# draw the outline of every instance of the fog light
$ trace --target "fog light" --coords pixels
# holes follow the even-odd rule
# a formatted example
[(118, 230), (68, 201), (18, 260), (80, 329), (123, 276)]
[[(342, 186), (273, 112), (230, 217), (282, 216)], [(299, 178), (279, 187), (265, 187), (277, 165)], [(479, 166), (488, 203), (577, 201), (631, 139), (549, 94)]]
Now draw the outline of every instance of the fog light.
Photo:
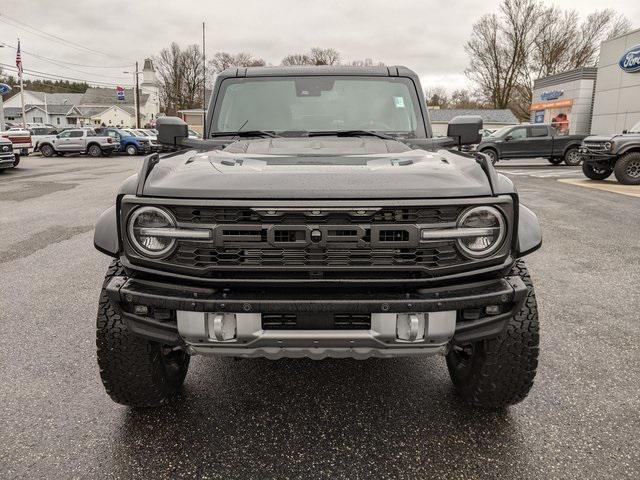
[(215, 313), (213, 314), (208, 314), (209, 337), (213, 340), (218, 341), (225, 341), (235, 339), (237, 332), (237, 324), (236, 315), (232, 313)]
[(501, 309), (499, 305), (490, 305), (485, 307), (485, 311), (487, 315), (497, 315), (500, 313)]
[(148, 307), (144, 305), (135, 305), (134, 308), (134, 312), (136, 315), (145, 316), (148, 314)]
[(396, 333), (398, 339), (411, 342), (423, 339), (425, 334), (425, 323), (424, 314), (409, 313), (407, 314), (398, 314), (396, 322)]

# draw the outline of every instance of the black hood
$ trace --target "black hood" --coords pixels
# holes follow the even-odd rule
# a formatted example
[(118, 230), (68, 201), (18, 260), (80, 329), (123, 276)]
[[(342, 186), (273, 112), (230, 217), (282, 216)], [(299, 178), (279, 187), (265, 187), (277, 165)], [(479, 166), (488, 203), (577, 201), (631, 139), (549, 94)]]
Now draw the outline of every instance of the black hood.
[(143, 192), (144, 196), (220, 199), (357, 199), (430, 198), (488, 196), (493, 194), (486, 174), (473, 157), (461, 153), (443, 150), (436, 151), (414, 150), (400, 142), (368, 137), (359, 138), (313, 137), (309, 138), (279, 138), (238, 141), (223, 150), (202, 151), (192, 150), (160, 159), (147, 178)]
[(594, 135), (586, 137), (583, 141), (590, 142), (600, 142), (613, 141), (619, 138), (629, 139), (634, 138), (640, 138), (640, 133), (631, 132), (625, 134), (619, 133), (621, 134), (603, 135)]

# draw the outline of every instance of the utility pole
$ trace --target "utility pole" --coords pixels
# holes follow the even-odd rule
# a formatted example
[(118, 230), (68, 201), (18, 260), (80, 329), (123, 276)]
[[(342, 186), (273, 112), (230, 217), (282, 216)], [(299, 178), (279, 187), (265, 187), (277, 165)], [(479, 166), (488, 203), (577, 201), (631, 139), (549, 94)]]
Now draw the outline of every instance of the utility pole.
[(136, 128), (140, 128), (140, 106), (139, 85), (138, 77), (139, 73), (138, 68), (138, 63), (136, 60), (135, 67), (135, 106), (136, 124)]
[(203, 120), (202, 139), (206, 138), (206, 78), (207, 72), (206, 65), (205, 42), (205, 21), (202, 24), (202, 51), (203, 73), (203, 79), (202, 100)]

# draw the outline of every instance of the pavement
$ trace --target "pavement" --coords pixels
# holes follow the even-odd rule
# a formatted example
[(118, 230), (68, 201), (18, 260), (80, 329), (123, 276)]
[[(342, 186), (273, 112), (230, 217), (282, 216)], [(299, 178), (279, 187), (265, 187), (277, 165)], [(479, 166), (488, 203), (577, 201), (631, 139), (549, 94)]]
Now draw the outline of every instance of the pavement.
[(161, 409), (137, 411), (113, 403), (104, 392), (96, 366), (94, 328), (99, 290), (109, 259), (92, 248), (92, 229), (99, 214), (112, 203), (119, 184), (141, 166), (142, 158), (29, 157), (23, 159), (18, 169), (0, 173), (0, 442), (0, 479), (69, 478), (287, 478), (624, 479), (640, 479), (640, 356), (639, 339), (640, 271), (640, 199), (614, 192), (568, 184), (558, 180), (583, 177), (579, 168), (551, 167), (543, 161), (502, 162), (498, 168), (516, 183), (523, 202), (538, 214), (544, 233), (544, 247), (527, 259), (537, 291), (542, 326), (540, 363), (535, 384), (527, 400), (499, 414), (466, 407), (454, 394), (443, 357), (383, 360), (237, 360), (193, 357), (183, 392), (177, 402)]

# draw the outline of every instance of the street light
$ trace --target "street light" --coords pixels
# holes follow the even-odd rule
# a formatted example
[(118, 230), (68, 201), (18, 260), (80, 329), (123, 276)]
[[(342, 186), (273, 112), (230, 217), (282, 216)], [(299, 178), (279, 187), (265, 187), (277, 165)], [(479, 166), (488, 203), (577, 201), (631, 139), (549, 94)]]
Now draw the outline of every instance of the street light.
[(136, 128), (140, 128), (140, 104), (138, 80), (139, 75), (139, 71), (138, 62), (135, 62), (135, 72), (125, 71), (121, 72), (124, 74), (134, 74), (135, 88), (134, 98), (135, 110), (135, 115), (136, 119), (135, 124)]

